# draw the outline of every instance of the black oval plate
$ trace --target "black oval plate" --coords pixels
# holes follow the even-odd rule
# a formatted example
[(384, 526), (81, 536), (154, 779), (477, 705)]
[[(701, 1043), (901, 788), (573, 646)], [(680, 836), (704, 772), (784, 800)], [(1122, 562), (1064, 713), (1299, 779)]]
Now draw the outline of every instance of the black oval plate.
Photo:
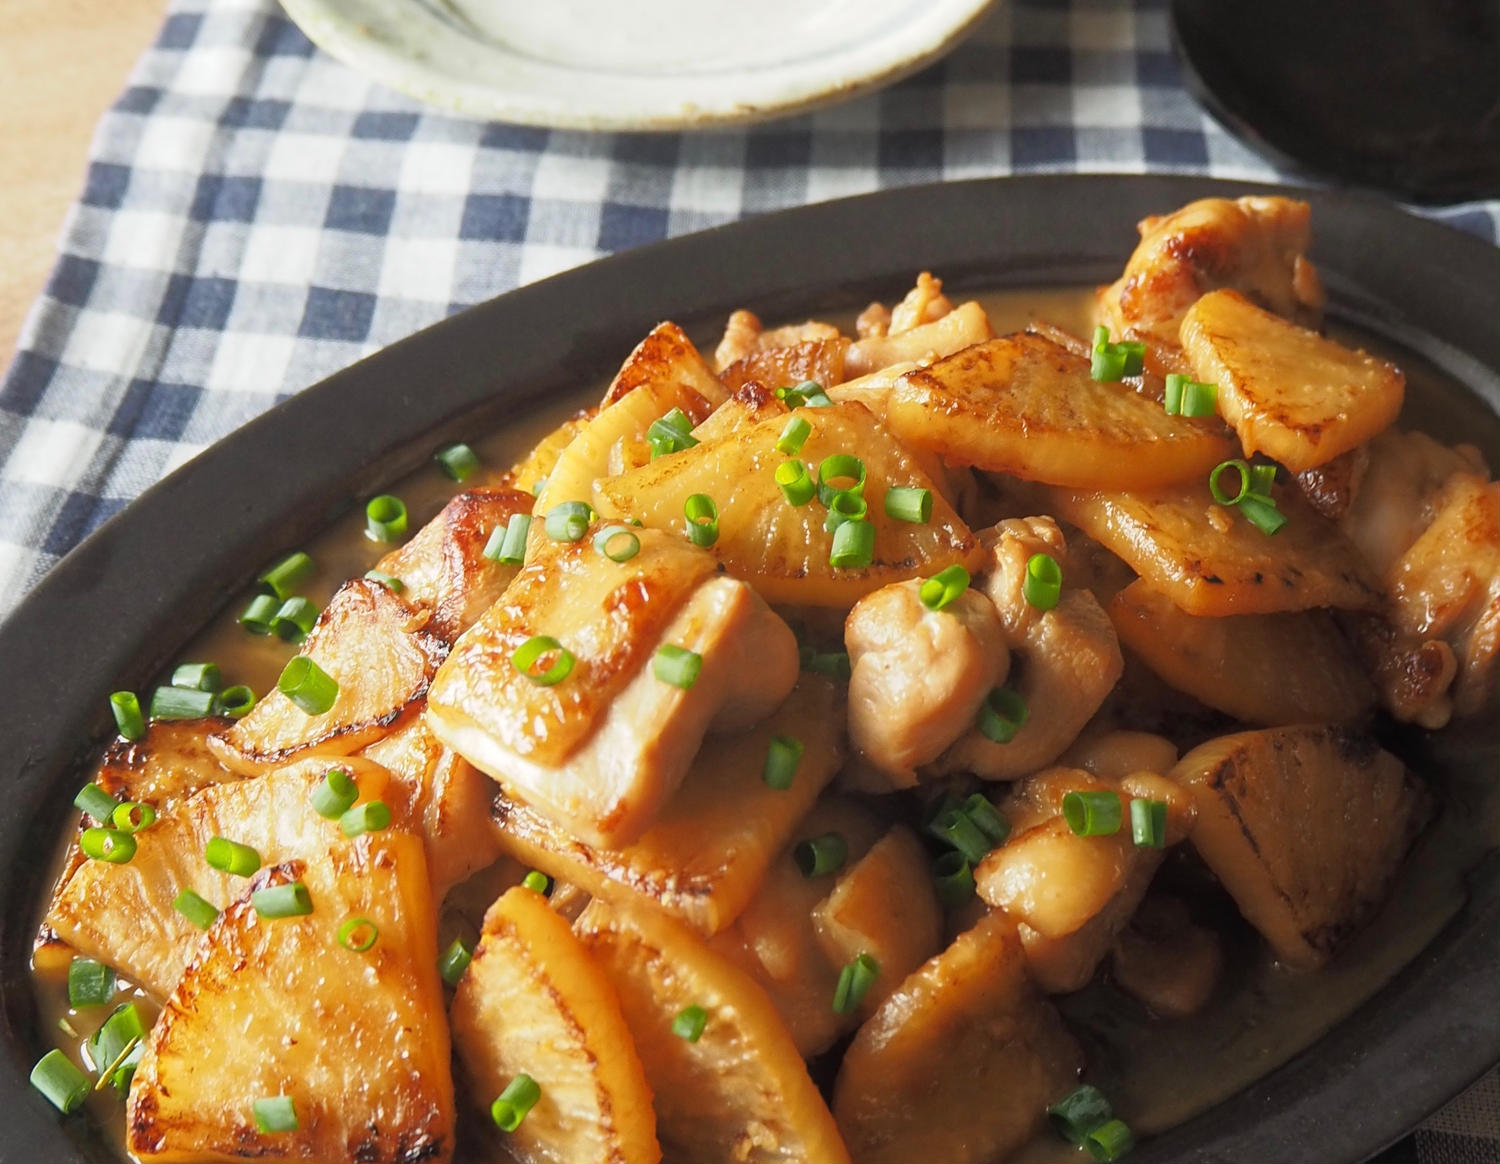
[[(661, 319), (707, 323), (744, 304), (771, 318), (792, 318), (893, 294), (919, 269), (937, 270), (952, 287), (1074, 285), (1111, 279), (1135, 244), (1135, 221), (1199, 197), (1279, 192), (1272, 188), (1176, 177), (1069, 176), (980, 181), (901, 189), (776, 214), (616, 256), (502, 296), (390, 347), (275, 408), (165, 478), (66, 557), (0, 627), (0, 777), (7, 802), (0, 827), (0, 1010), (4, 1026), (0, 1063), (0, 1158), (11, 1160), (112, 1160), (102, 1137), (81, 1118), (63, 1119), (28, 1084), (29, 1069), (44, 1048), (28, 978), (28, 956), (49, 860), (86, 762), (109, 728), (107, 693), (145, 684), (270, 555), (321, 530), (351, 502), (420, 464), (439, 443), (522, 414), (548, 398), (608, 375), (645, 332)], [(1139, 1149), (1135, 1161), (1359, 1161), (1398, 1137), (1500, 1058), (1500, 863), (1492, 859), (1474, 875), (1468, 907), (1399, 979), (1305, 1053), (1234, 1098)], [(1386, 334), (1434, 360), (1474, 392), (1458, 405), (1500, 414), (1500, 250), (1377, 202), (1328, 192), (1293, 191), (1314, 204), (1315, 257), (1330, 288), (1331, 313)]]

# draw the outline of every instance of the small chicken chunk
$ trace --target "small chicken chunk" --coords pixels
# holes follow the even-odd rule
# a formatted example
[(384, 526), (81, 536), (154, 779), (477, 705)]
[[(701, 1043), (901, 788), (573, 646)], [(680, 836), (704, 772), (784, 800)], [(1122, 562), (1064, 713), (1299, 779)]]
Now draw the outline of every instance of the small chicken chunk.
[(953, 311), (955, 306), (942, 291), (942, 281), (932, 276), (930, 272), (923, 271), (918, 275), (914, 286), (891, 312), (886, 335), (899, 335), (923, 325), (937, 321)]
[(1152, 893), (1141, 905), (1128, 927), (1117, 937), (1112, 950), (1112, 977), (1116, 984), (1143, 1003), (1153, 1014), (1166, 1018), (1186, 1018), (1196, 1013), (1208, 1003), (1222, 976), (1225, 960), (1223, 943), (1216, 932), (1193, 923), (1186, 906), (1176, 898)]
[(850, 378), (863, 376), (897, 362), (939, 359), (976, 343), (992, 339), (995, 335), (986, 314), (978, 302), (968, 301), (936, 320), (913, 327), (903, 332), (860, 339), (849, 346), (843, 371)]

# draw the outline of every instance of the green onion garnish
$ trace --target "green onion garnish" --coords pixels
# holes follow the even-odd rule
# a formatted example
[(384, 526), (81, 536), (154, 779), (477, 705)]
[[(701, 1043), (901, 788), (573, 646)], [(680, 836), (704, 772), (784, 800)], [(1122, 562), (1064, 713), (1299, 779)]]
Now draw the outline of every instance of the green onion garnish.
[(271, 629), (280, 639), (293, 643), (301, 643), (312, 629), (317, 620), (319, 612), (317, 606), (305, 597), (295, 596), (283, 602), (271, 620)]
[(329, 711), (337, 699), (339, 688), (337, 681), (327, 674), (311, 659), (305, 656), (296, 656), (290, 660), (280, 674), (277, 684), (278, 690), (308, 715), (320, 715)]
[(91, 958), (76, 955), (70, 962), (68, 974), (68, 994), (70, 1007), (80, 1009), (104, 1005), (110, 1001), (115, 991), (116, 981), (114, 970), (110, 966)]
[(1260, 463), (1250, 466), (1250, 495), (1270, 498), (1272, 488), (1275, 482), (1277, 470), (1275, 464)]
[(255, 1099), (252, 1104), (252, 1112), (258, 1132), (262, 1134), (284, 1133), (299, 1130), (300, 1125), (292, 1098), (284, 1095)]
[(956, 908), (963, 905), (971, 899), (975, 892), (975, 884), (970, 863), (961, 852), (955, 850), (942, 854), (935, 862), (933, 868), (934, 879), (939, 899), (945, 907)]
[(110, 694), (109, 701), (119, 734), (123, 738), (130, 741), (137, 741), (144, 737), (146, 730), (144, 718), (136, 695), (129, 691), (118, 691)]
[(801, 841), (793, 848), (793, 859), (804, 877), (809, 878), (835, 872), (844, 866), (848, 853), (847, 841), (838, 833), (831, 832), (814, 838)]
[(313, 574), (315, 567), (313, 559), (305, 552), (295, 551), (258, 575), (257, 581), (269, 590), (277, 602), (283, 601), (294, 594), (301, 585)]
[(940, 813), (928, 827), (929, 832), (945, 841), (961, 854), (973, 866), (977, 866), (995, 845), (986, 834), (962, 808), (951, 808)]
[(170, 683), (174, 687), (209, 692), (216, 692), (223, 686), (222, 672), (216, 664), (209, 662), (182, 664), (174, 669)]
[(552, 878), (538, 870), (533, 869), (526, 874), (521, 883), (524, 888), (543, 895), (548, 895), (552, 887)]
[(862, 954), (841, 969), (832, 1004), (833, 1010), (839, 1014), (849, 1014), (856, 1010), (875, 981), (879, 972), (879, 964), (867, 954)]
[(153, 720), (179, 720), (199, 718), (212, 714), (214, 703), (214, 693), (207, 691), (201, 691), (169, 686), (159, 686), (153, 692), (150, 708), (150, 715)]
[(562, 502), (549, 511), (545, 519), (545, 532), (552, 541), (574, 543), (582, 540), (594, 515), (593, 508), (586, 503), (578, 501)]
[(763, 768), (763, 782), (774, 790), (785, 790), (791, 787), (804, 750), (804, 743), (795, 736), (777, 734), (771, 738)]
[(832, 496), (828, 504), (828, 511), (824, 525), (825, 531), (834, 532), (840, 525), (850, 521), (866, 522), (868, 515), (868, 504), (861, 495), (852, 491), (840, 491)]
[(216, 695), (214, 710), (216, 714), (236, 719), (242, 718), (255, 706), (257, 699), (251, 688), (242, 684), (225, 688)]
[(935, 575), (923, 581), (919, 589), (919, 598), (924, 608), (935, 612), (942, 611), (959, 597), (970, 586), (971, 576), (964, 567), (955, 564), (946, 568)]
[(803, 463), (796, 459), (790, 459), (778, 465), (774, 474), (776, 482), (789, 504), (798, 508), (808, 503), (816, 493), (816, 486)]
[(680, 408), (674, 408), (652, 423), (647, 430), (647, 438), (652, 450), (651, 459), (692, 448), (699, 443), (691, 434), (692, 424)]
[(87, 1041), (89, 1056), (96, 1068), (101, 1086), (109, 1080), (132, 1047), (144, 1038), (148, 1029), (138, 1008), (134, 1003), (125, 1003), (116, 1008), (93, 1035)]
[(1009, 688), (1000, 687), (991, 690), (977, 716), (976, 727), (985, 737), (993, 742), (1002, 744), (1010, 742), (1027, 720), (1029, 711), (1020, 695)]
[(219, 910), (191, 889), (184, 889), (173, 900), (173, 908), (200, 930), (207, 930), (219, 916)]
[(1117, 1160), (1134, 1146), (1134, 1135), (1126, 1124), (1118, 1119), (1112, 1119), (1088, 1132), (1085, 1138), (1083, 1144), (1095, 1161), (1110, 1162)]
[(455, 443), (439, 451), (434, 458), (444, 473), (455, 482), (464, 482), (479, 468), (480, 462), (478, 456), (471, 447), (463, 443)]
[(775, 395), (793, 409), (804, 406), (815, 407), (830, 407), (834, 403), (827, 395), (822, 385), (810, 380), (794, 386), (775, 389)]
[[(1275, 465), (1257, 465), (1252, 467), (1244, 460), (1234, 459), (1220, 463), (1209, 474), (1209, 491), (1218, 504), (1235, 508), (1264, 534), (1274, 535), (1286, 524), (1287, 519), (1277, 508), (1268, 491), (1274, 483), (1276, 471)], [(1239, 489), (1232, 497), (1220, 487), (1220, 478), (1232, 468), (1239, 474)]]
[(593, 542), (595, 550), (615, 563), (623, 563), (635, 557), (640, 551), (641, 547), (639, 537), (628, 527), (621, 525), (611, 525), (603, 528), (595, 536)]
[(326, 772), (323, 780), (313, 791), (312, 804), (316, 812), (325, 819), (337, 820), (354, 805), (359, 793), (356, 782), (347, 770), (335, 767)]
[(1179, 373), (1170, 373), (1165, 377), (1164, 386), (1164, 397), (1163, 401), (1164, 411), (1167, 415), (1179, 415), (1181, 411), (1185, 385), (1189, 382), (1189, 378)]
[(405, 591), (405, 586), (401, 579), (384, 571), (377, 569), (370, 569), (362, 576), (367, 580), (378, 583), (394, 593), (399, 594)]
[[(1232, 459), (1219, 463), (1209, 474), (1209, 490), (1215, 502), (1224, 506), (1236, 506), (1251, 492), (1251, 474), (1247, 462), (1241, 459)], [(1231, 496), (1222, 489), (1219, 482), (1223, 474), (1231, 470), (1237, 472), (1239, 484), (1237, 493)]]
[(374, 540), (384, 542), (394, 542), (402, 539), (407, 531), (408, 516), (405, 504), (397, 496), (385, 494), (372, 498), (366, 505), (367, 535)]
[(1176, 372), (1165, 376), (1164, 409), (1168, 415), (1181, 415), (1193, 418), (1201, 418), (1214, 415), (1216, 411), (1218, 385), (1212, 383), (1196, 382)]
[(249, 877), (260, 869), (262, 862), (259, 852), (251, 846), (241, 844), (216, 835), (207, 842), (204, 853), (205, 860), (214, 869), (237, 876)]
[(1145, 344), (1140, 341), (1109, 342), (1109, 330), (1101, 326), (1095, 329), (1090, 372), (1091, 378), (1098, 381), (1118, 381), (1127, 377), (1141, 374), (1144, 364)]
[[(513, 667), (530, 681), (538, 686), (552, 686), (565, 680), (573, 669), (576, 659), (558, 640), (549, 636), (533, 636), (514, 652), (511, 659)], [(553, 660), (540, 673), (534, 668), (550, 654)]]
[(35, 1065), (30, 1074), (30, 1082), (38, 1090), (62, 1113), (71, 1114), (81, 1106), (91, 1091), (92, 1085), (88, 1076), (59, 1049), (53, 1049), (45, 1054)]
[(392, 818), (391, 810), (385, 802), (373, 799), (348, 810), (339, 819), (340, 828), (346, 837), (354, 838), (368, 832), (382, 831), (390, 825)]
[(1251, 522), (1263, 534), (1274, 535), (1286, 524), (1287, 519), (1274, 504), (1260, 497), (1252, 495), (1244, 498), (1237, 507), (1241, 515)]
[(130, 834), (134, 834), (150, 828), (159, 817), (153, 805), (140, 802), (124, 802), (117, 806), (111, 816), (111, 826), (119, 831)]
[(875, 537), (875, 527), (867, 521), (847, 521), (834, 530), (829, 560), (831, 566), (842, 569), (863, 569), (869, 567), (873, 560)]
[(1069, 828), (1074, 834), (1085, 837), (1111, 835), (1118, 832), (1122, 823), (1122, 805), (1120, 796), (1112, 791), (1087, 791), (1066, 793), (1062, 803), (1063, 815)]
[(1165, 802), (1133, 797), (1130, 801), (1130, 812), (1132, 836), (1135, 846), (1159, 849), (1165, 848), (1167, 819), (1167, 806)]
[(97, 784), (92, 782), (83, 786), (75, 797), (74, 805), (102, 825), (110, 825), (115, 810), (120, 802)]
[(241, 626), (255, 634), (266, 635), (271, 634), (271, 622), (280, 607), (280, 600), (267, 594), (260, 594), (255, 597), (238, 619)]
[(491, 1106), (492, 1120), (499, 1129), (507, 1133), (515, 1131), (540, 1098), (540, 1089), (536, 1082), (528, 1075), (521, 1073), (515, 1076)]
[(688, 496), (684, 506), (689, 539), (696, 545), (703, 548), (711, 547), (717, 542), (719, 534), (717, 505), (709, 495), (699, 493)]
[(933, 495), (931, 490), (926, 488), (897, 486), (887, 490), (884, 500), (884, 508), (886, 515), (894, 520), (916, 524), (924, 524), (930, 521), (933, 508)]
[(674, 1035), (690, 1043), (697, 1043), (705, 1028), (707, 1019), (707, 1011), (699, 1005), (690, 1005), (679, 1012), (674, 1018), (671, 1029)]
[(337, 932), (337, 939), (340, 945), (353, 952), (362, 953), (372, 948), (379, 936), (379, 928), (365, 917), (352, 917), (345, 920), (340, 926)]
[(691, 690), (702, 668), (702, 657), (695, 652), (673, 644), (663, 644), (656, 652), (653, 658), (653, 673), (657, 679), (684, 690)]
[(852, 666), (847, 652), (811, 652), (803, 663), (803, 669), (847, 682), (852, 674)]
[(1108, 1100), (1098, 1088), (1085, 1083), (1058, 1103), (1047, 1108), (1048, 1119), (1056, 1134), (1081, 1147), (1090, 1132), (1108, 1122), (1114, 1116)]
[(114, 864), (128, 863), (136, 853), (137, 843), (132, 835), (112, 828), (92, 827), (84, 831), (80, 838), (80, 848), (88, 858)]
[(1047, 611), (1054, 609), (1059, 602), (1062, 582), (1062, 570), (1056, 560), (1046, 553), (1037, 553), (1028, 558), (1023, 584), (1023, 596), (1026, 602), (1038, 610)]
[(440, 957), (438, 966), (440, 975), (445, 983), (451, 987), (456, 987), (473, 958), (473, 948), (457, 937)]
[(806, 419), (794, 416), (787, 422), (775, 446), (778, 451), (789, 456), (794, 456), (798, 454), (811, 432), (811, 425)]
[(1009, 822), (999, 814), (991, 801), (981, 793), (974, 793), (963, 802), (962, 811), (994, 845), (1002, 845), (1009, 836), (1011, 829)]
[(497, 526), (493, 528), (482, 551), (484, 558), (506, 565), (524, 565), (527, 541), (532, 519), (530, 515), (517, 513), (510, 516), (505, 526)]
[[(866, 467), (860, 458), (847, 454), (834, 454), (824, 459), (819, 465), (817, 479), (817, 494), (821, 504), (828, 505), (835, 494), (841, 492), (851, 492), (862, 495), (866, 479)], [(850, 484), (838, 484), (846, 480)]]
[(250, 900), (258, 915), (267, 919), (281, 919), (312, 914), (313, 906), (307, 886), (299, 880), (288, 883), (259, 889), (251, 893)]

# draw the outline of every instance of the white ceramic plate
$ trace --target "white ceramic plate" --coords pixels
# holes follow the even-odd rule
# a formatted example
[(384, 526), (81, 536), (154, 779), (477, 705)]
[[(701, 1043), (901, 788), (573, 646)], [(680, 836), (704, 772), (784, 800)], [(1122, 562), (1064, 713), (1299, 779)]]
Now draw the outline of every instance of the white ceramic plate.
[(997, 0), (529, 0), (281, 0), (289, 15), (315, 43), (348, 65), (424, 102), (470, 116), (539, 126), (595, 130), (669, 130), (751, 122), (847, 98), (893, 82), (935, 59), (966, 33)]

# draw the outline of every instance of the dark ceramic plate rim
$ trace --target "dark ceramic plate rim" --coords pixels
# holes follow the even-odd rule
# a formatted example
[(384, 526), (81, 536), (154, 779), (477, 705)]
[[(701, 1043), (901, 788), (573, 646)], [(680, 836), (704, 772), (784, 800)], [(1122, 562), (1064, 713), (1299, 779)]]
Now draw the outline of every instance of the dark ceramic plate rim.
[[(379, 352), (271, 410), (157, 484), (68, 555), (0, 627), (0, 774), (8, 799), (0, 824), (0, 1011), (5, 1045), (0, 1054), (0, 1159), (75, 1161), (113, 1158), (86, 1122), (60, 1119), (26, 1081), (42, 1046), (25, 966), (48, 853), (67, 815), (77, 772), (107, 730), (106, 693), (143, 684), (275, 552), (315, 533), (360, 497), (416, 466), (441, 442), (524, 413), (556, 393), (605, 374), (657, 320), (709, 321), (745, 304), (776, 318), (895, 293), (916, 269), (933, 268), (956, 286), (1070, 284), (1105, 280), (1134, 244), (1134, 222), (1198, 197), (1277, 192), (1276, 188), (1185, 177), (1080, 175), (979, 181), (905, 188), (783, 212), (618, 255), (499, 297)], [(1500, 1059), (1493, 952), (1500, 940), (1500, 864), (1491, 858), (1473, 877), (1471, 899), (1461, 915), (1398, 979), (1308, 1051), (1216, 1108), (1145, 1144), (1136, 1161), (1359, 1161), (1393, 1141)], [(1437, 361), (1500, 413), (1500, 250), (1372, 199), (1299, 189), (1314, 206), (1315, 258), (1324, 270), (1339, 315), (1377, 328)]]

